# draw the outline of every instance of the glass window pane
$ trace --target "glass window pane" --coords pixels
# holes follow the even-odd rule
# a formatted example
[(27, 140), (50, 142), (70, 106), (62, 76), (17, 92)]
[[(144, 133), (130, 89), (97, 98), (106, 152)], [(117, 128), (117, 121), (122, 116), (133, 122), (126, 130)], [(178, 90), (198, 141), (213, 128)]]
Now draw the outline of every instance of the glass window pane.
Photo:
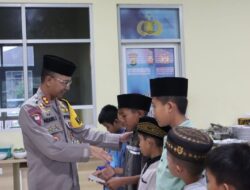
[[(0, 47), (2, 56), (0, 68), (0, 75), (1, 81), (0, 88), (1, 92), (0, 101), (1, 105), (0, 106), (2, 108), (14, 108), (18, 107), (23, 103), (24, 99), (24, 92), (23, 71), (23, 64), (22, 59), (23, 61), (22, 51), (22, 47), (14, 45), (10, 46), (2, 46)], [(32, 77), (32, 73), (30, 70), (29, 72), (29, 79), (30, 81)]]
[(9, 130), (16, 129), (20, 128), (18, 121), (18, 119), (19, 111), (17, 110), (13, 111), (15, 110), (10, 110), (6, 112), (2, 112), (0, 116), (0, 131), (3, 130)]
[[(3, 66), (6, 67), (15, 67), (19, 66), (22, 67), (23, 65), (23, 59), (22, 61), (23, 55), (22, 47), (18, 46), (3, 46)], [(28, 56), (29, 61), (29, 63), (28, 61), (29, 66), (34, 66), (34, 61), (33, 63), (34, 57), (33, 50), (32, 48), (34, 47), (28, 47), (29, 57)]]
[(22, 38), (21, 21), (21, 8), (17, 7), (0, 7), (0, 39), (20, 39)]
[(5, 120), (4, 123), (4, 129), (7, 130), (15, 129), (20, 128), (18, 121), (18, 119), (14, 119), (12, 120)]
[[(33, 77), (31, 82), (30, 80), (29, 86), (32, 86), (34, 92), (39, 88), (41, 71), (43, 62), (43, 56), (46, 54), (56, 55), (72, 61), (77, 65), (77, 69), (72, 78), (73, 82), (72, 82), (70, 90), (65, 94), (65, 98), (69, 100), (71, 104), (76, 105), (92, 105), (92, 93), (91, 76), (90, 53), (90, 44), (89, 43), (85, 44), (30, 44), (27, 46), (32, 47), (34, 56), (34, 66), (29, 66), (29, 70), (33, 70)], [(31, 94), (28, 95), (31, 96)]]
[(24, 101), (24, 90), (23, 75), (23, 71), (18, 70), (20, 71), (8, 70), (10, 71), (5, 71), (6, 87), (6, 93), (7, 107), (10, 108), (14, 108), (16, 107)]
[(26, 9), (27, 38), (30, 39), (86, 39), (90, 38), (89, 31), (89, 12), (88, 8), (38, 8), (32, 7)]
[(76, 112), (80, 120), (84, 122), (82, 123), (84, 123), (86, 128), (91, 128), (96, 127), (92, 125), (94, 124), (93, 117), (93, 109), (87, 109), (85, 110), (76, 110)]
[(4, 130), (4, 127), (3, 122), (4, 121), (0, 120), (0, 132)]
[[(15, 108), (20, 106), (24, 101), (24, 88), (23, 75), (23, 71), (13, 70), (8, 70), (10, 71), (5, 71), (6, 87), (6, 92), (7, 108)], [(28, 71), (28, 80), (32, 81), (32, 71)], [(31, 94), (32, 86), (30, 90), (29, 88), (30, 95)]]

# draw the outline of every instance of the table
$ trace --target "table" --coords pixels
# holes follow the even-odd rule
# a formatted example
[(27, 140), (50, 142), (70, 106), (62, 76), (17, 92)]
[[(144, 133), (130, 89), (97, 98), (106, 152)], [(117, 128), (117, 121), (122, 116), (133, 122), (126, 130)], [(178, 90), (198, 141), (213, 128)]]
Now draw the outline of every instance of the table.
[(27, 163), (27, 160), (25, 159), (19, 159), (9, 158), (11, 159), (1, 160), (0, 161), (0, 166), (3, 165), (11, 164), (13, 168), (13, 180), (14, 190), (21, 190), (20, 172), (20, 164), (23, 163)]

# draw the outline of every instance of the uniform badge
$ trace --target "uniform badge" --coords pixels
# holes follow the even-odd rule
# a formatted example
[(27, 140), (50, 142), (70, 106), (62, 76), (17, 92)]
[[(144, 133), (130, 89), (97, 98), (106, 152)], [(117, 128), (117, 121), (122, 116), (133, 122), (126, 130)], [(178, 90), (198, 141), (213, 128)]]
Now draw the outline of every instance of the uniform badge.
[(54, 134), (62, 131), (62, 128), (56, 125), (52, 125), (54, 126), (50, 126), (48, 129), (48, 131), (50, 134)]
[(28, 113), (29, 115), (32, 119), (37, 125), (41, 126), (42, 122), (41, 110), (38, 108), (30, 108), (32, 109), (28, 110)]
[(46, 96), (43, 96), (42, 99), (44, 107), (45, 106), (47, 106), (50, 102)]
[(50, 116), (50, 109), (45, 107), (43, 103), (41, 103), (40, 102), (39, 107), (45, 114), (46, 112), (46, 116)]
[(41, 115), (39, 114), (34, 114), (32, 117), (35, 122), (39, 125), (41, 125)]
[(42, 110), (43, 109), (46, 107), (41, 103), (40, 102), (39, 106)]
[(78, 139), (74, 137), (73, 133), (71, 131), (70, 136), (70, 140), (72, 144), (80, 144), (80, 141)]
[(67, 107), (60, 101), (59, 102), (60, 106), (59, 106), (62, 113), (68, 113), (69, 111)]
[(65, 108), (61, 107), (60, 109), (62, 113), (67, 113), (69, 111)]

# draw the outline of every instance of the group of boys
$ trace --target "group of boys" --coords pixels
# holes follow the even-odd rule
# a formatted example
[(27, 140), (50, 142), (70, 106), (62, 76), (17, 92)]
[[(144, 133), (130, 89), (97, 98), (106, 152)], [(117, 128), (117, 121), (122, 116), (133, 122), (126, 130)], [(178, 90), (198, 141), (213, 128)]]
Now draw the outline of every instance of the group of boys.
[[(206, 190), (249, 190), (250, 184), (250, 146), (246, 144), (233, 144), (221, 146), (212, 150), (213, 142), (207, 134), (193, 128), (191, 121), (185, 116), (188, 102), (187, 98), (188, 86), (188, 80), (184, 78), (173, 77), (150, 79), (150, 85), (151, 97), (138, 94), (122, 94), (117, 96), (118, 108), (108, 105), (103, 108), (99, 116), (99, 122), (105, 126), (109, 132), (118, 134), (106, 133), (85, 128), (70, 104), (61, 97), (70, 89), (71, 79), (76, 67), (74, 63), (54, 55), (45, 55), (41, 75), (41, 83), (37, 92), (22, 105), (19, 115), (19, 121), (22, 131), (29, 169), (28, 181), (29, 189), (41, 190), (45, 189), (62, 190), (80, 190), (77, 171), (77, 162), (89, 160), (90, 155), (106, 161), (105, 166), (98, 167), (95, 176), (91, 175), (92, 179), (103, 182), (105, 187), (114, 190), (134, 189), (145, 190)], [(155, 118), (146, 116), (150, 109), (152, 103)], [(109, 154), (101, 148), (95, 146), (106, 148), (122, 148), (118, 151), (110, 150)], [(203, 175), (206, 168), (207, 184)]]
[[(188, 79), (179, 77), (167, 77), (163, 78), (150, 79), (150, 84), (151, 98), (140, 94), (122, 94), (117, 96), (118, 108), (108, 105), (103, 108), (99, 116), (99, 122), (105, 126), (109, 132), (120, 133), (125, 126), (125, 131), (129, 131), (134, 132), (129, 142), (123, 144), (118, 156), (113, 156), (113, 162), (118, 160), (119, 164), (110, 163), (95, 174), (106, 180), (105, 187), (114, 190), (155, 190), (216, 190), (246, 190), (250, 187), (250, 183), (247, 179), (250, 173), (250, 146), (243, 144), (222, 146), (212, 150), (213, 142), (211, 138), (205, 133), (193, 128), (192, 122), (185, 116), (188, 102), (187, 98), (188, 86)], [(152, 104), (155, 118), (147, 116)], [(204, 169), (206, 168), (207, 181), (204, 175)], [(110, 118), (111, 112), (113, 112), (111, 120)], [(242, 157), (235, 156), (236, 153)], [(236, 160), (239, 159), (240, 163)], [(115, 130), (110, 129), (115, 128)]]

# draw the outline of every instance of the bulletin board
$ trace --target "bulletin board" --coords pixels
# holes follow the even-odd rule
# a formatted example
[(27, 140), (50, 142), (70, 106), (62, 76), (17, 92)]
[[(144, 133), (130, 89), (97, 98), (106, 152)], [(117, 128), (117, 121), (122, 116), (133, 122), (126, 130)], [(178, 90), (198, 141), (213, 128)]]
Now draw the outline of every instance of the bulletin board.
[(177, 46), (171, 45), (166, 46), (152, 45), (130, 45), (126, 46), (123, 46), (123, 72), (124, 79), (123, 77), (124, 84), (123, 87), (124, 87), (123, 91), (127, 93), (138, 93), (150, 96), (149, 80), (153, 78), (164, 77), (174, 77), (179, 75), (179, 69), (178, 62), (179, 64), (178, 55), (178, 50)]

